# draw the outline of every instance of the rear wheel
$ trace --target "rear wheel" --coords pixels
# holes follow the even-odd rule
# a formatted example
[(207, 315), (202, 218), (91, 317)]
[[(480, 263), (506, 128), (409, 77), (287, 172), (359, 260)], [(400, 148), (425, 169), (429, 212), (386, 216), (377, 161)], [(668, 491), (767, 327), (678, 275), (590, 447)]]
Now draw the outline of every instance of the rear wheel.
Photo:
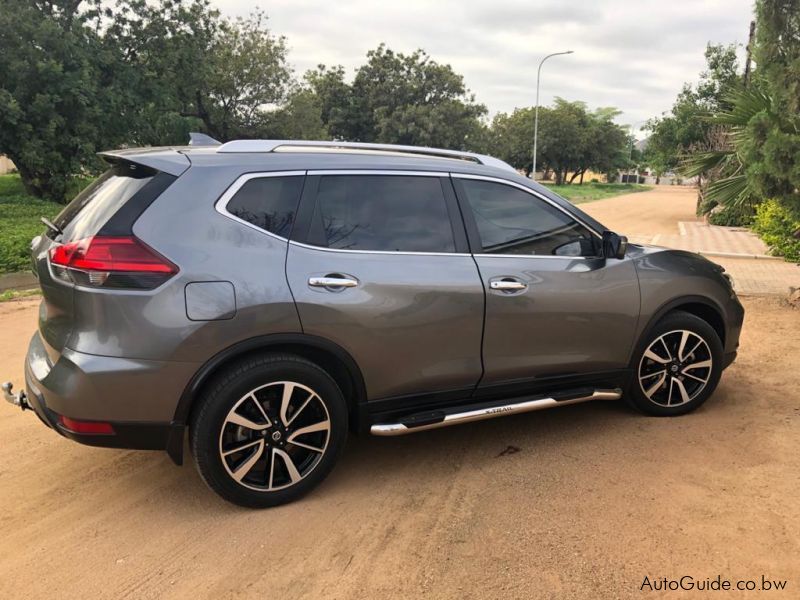
[(289, 502), (305, 494), (323, 480), (333, 467), (343, 447), (347, 432), (347, 407), (338, 386), (326, 372), (316, 365), (299, 357), (288, 355), (265, 355), (248, 359), (232, 366), (219, 375), (209, 387), (192, 422), (190, 440), (198, 470), (207, 484), (224, 498), (239, 505), (251, 507), (267, 507)]
[(636, 375), (628, 392), (628, 398), (635, 407), (648, 414), (659, 416), (671, 416), (683, 414), (696, 409), (714, 392), (721, 376), (723, 351), (722, 344), (715, 330), (706, 322), (694, 315), (677, 310), (665, 316), (646, 336), (634, 357), (632, 367)]

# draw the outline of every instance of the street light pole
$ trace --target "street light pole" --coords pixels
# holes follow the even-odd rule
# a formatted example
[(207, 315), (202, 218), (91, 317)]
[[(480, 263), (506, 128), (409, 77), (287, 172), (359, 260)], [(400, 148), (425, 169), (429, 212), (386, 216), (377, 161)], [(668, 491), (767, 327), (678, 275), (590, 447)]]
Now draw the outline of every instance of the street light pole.
[(537, 153), (538, 131), (539, 109), (540, 76), (543, 63), (549, 58), (560, 55), (573, 54), (572, 50), (568, 51), (553, 53), (546, 56), (540, 61), (537, 72), (536, 93), (535, 115), (534, 136), (532, 168), (532, 177), (535, 182), (536, 176)]

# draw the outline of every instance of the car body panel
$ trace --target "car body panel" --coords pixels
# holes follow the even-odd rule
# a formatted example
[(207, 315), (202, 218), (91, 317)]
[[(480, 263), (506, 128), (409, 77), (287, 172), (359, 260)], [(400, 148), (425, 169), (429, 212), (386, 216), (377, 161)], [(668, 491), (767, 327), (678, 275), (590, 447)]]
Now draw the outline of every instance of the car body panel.
[[(475, 263), (470, 255), (436, 254), (348, 252), (325, 250), (293, 243), (289, 247), (287, 272), (304, 332), (328, 339), (345, 349), (360, 366), (366, 385), (368, 399), (431, 390), (471, 387), (477, 383), (481, 375), (481, 342), (484, 301), (483, 290)], [(359, 283), (357, 287), (331, 291), (308, 286), (308, 278), (333, 273), (352, 275)]]
[[(478, 255), (476, 260), (487, 290), (486, 315), (483, 350), (484, 370), (483, 385), (524, 378), (623, 368), (627, 366), (639, 315), (639, 290), (635, 269), (631, 260), (546, 257), (500, 255)], [(498, 278), (514, 278), (528, 287), (516, 293), (490, 289), (489, 282)]]
[[(135, 223), (133, 230), (137, 237), (179, 266), (179, 273), (157, 289), (149, 291), (113, 291), (76, 288), (76, 321), (69, 347), (77, 351), (99, 355), (156, 360), (202, 362), (227, 347), (247, 338), (260, 335), (301, 331), (296, 309), (286, 280), (284, 267), (287, 242), (227, 218), (215, 210), (214, 202), (240, 173), (239, 167), (226, 170), (193, 167), (162, 195)], [(227, 281), (233, 286), (236, 300), (236, 318), (217, 321), (192, 321), (186, 315), (185, 288), (191, 282)]]
[(689, 304), (700, 301), (717, 311), (725, 326), (724, 352), (728, 354), (737, 351), (744, 315), (744, 311), (730, 284), (722, 274), (723, 268), (699, 254), (653, 246), (629, 245), (628, 255), (635, 265), (642, 298), (641, 317), (636, 332), (637, 339), (663, 315), (664, 308), (676, 306), (676, 302)]

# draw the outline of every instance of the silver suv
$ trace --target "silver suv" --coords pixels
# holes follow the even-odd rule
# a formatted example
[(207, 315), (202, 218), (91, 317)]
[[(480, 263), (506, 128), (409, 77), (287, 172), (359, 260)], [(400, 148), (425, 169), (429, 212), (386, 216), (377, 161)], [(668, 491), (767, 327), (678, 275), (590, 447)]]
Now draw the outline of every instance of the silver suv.
[(50, 427), (67, 438), (95, 446), (166, 450), (177, 464), (182, 464), (185, 434), (202, 477), (219, 495), (242, 506), (263, 507), (287, 502), (312, 489), (332, 470), (350, 430), (390, 437), (493, 417), (594, 400), (625, 399), (648, 415), (679, 415), (697, 408), (713, 393), (722, 371), (735, 359), (744, 312), (722, 268), (694, 253), (631, 244), (544, 187), (521, 176), (503, 162), (487, 156), (426, 148), (331, 142), (237, 141), (221, 144), (205, 139), (206, 145), (104, 152), (111, 168), (70, 203), (32, 244), (32, 263), (43, 293), (38, 332), (32, 337), (25, 365), (25, 392), (4, 384), (6, 399), (33, 411)]

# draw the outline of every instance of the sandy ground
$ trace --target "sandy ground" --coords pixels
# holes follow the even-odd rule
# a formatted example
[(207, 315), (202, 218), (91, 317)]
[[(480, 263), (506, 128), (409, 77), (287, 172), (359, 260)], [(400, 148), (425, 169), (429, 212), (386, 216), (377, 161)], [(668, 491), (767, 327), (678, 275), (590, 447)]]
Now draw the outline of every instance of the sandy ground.
[[(325, 483), (299, 503), (265, 511), (250, 511), (227, 504), (207, 490), (191, 466), (175, 467), (165, 454), (88, 448), (69, 441), (46, 429), (33, 415), (2, 406), (0, 415), (0, 598), (229, 598), (614, 598), (641, 597), (643, 579), (716, 578), (762, 582), (761, 578), (788, 580), (786, 593), (768, 592), (765, 597), (800, 598), (800, 369), (800, 313), (770, 298), (749, 298), (740, 359), (727, 371), (717, 392), (697, 413), (676, 419), (646, 418), (617, 403), (584, 404), (399, 438), (351, 438), (342, 461)], [(36, 300), (0, 303), (0, 376), (21, 382), (25, 345), (35, 326)]]

